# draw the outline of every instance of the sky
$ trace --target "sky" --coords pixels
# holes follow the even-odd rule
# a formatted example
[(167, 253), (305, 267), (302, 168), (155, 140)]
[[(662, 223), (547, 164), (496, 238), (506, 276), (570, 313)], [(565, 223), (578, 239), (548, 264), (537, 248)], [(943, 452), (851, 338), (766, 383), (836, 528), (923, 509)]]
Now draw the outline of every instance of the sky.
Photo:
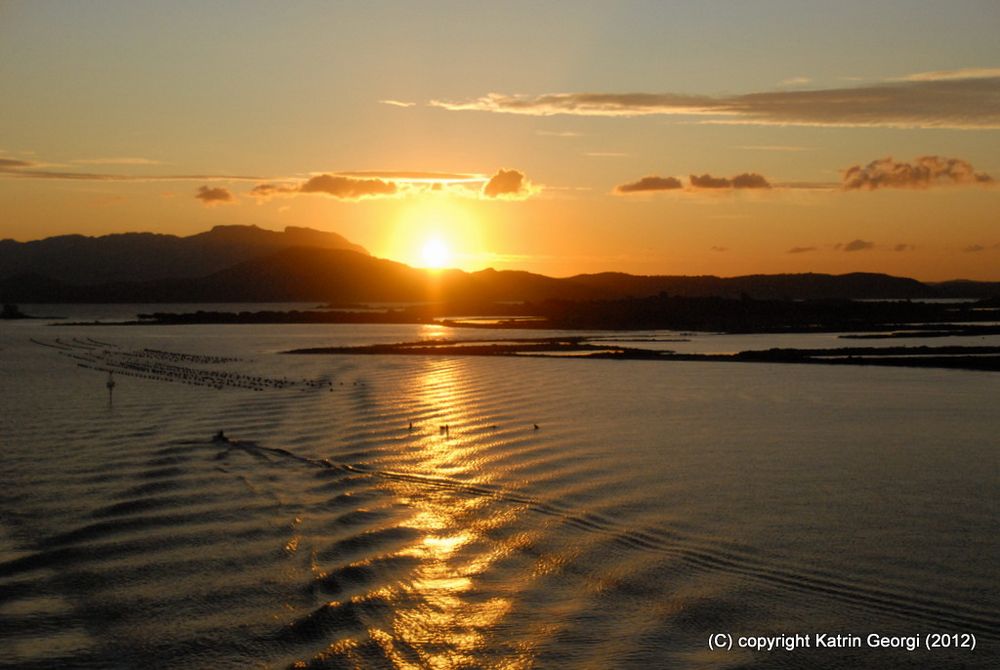
[(881, 272), (933, 281), (957, 278), (1000, 279), (1000, 2), (862, 2), (343, 2), (0, 2), (0, 237), (25, 241), (63, 234), (99, 235), (135, 231), (190, 235), (218, 225), (303, 226), (340, 233), (378, 256), (418, 265), (529, 270), (555, 276), (604, 271), (722, 276), (792, 272)]

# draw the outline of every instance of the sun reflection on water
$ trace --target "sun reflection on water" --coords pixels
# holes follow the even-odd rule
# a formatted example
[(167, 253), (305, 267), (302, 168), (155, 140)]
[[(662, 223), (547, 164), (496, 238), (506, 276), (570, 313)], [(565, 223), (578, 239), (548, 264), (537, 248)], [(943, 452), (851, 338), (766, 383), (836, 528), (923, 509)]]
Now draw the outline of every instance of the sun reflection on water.
[[(422, 663), (431, 668), (467, 667), (481, 664), (476, 654), (487, 645), (491, 634), (511, 609), (511, 602), (505, 597), (486, 597), (477, 593), (475, 579), (503, 554), (481, 536), (490, 523), (483, 521), (497, 512), (489, 499), (471, 495), (460, 489), (443, 487), (430, 491), (399, 490), (415, 509), (408, 525), (421, 531), (421, 537), (401, 552), (420, 561), (408, 585), (406, 602), (413, 605), (399, 608), (394, 624), (394, 636), (419, 650)], [(450, 427), (448, 435), (431, 431), (419, 440), (417, 467), (422, 474), (480, 484), (488, 480), (486, 473), (473, 469), (479, 444), (476, 439), (465, 436), (464, 428), (475, 423), (474, 409), (464, 395), (464, 367), (447, 360), (429, 361), (423, 372), (415, 381), (413, 391), (424, 405), (435, 408), (435, 420)], [(526, 653), (521, 659), (507, 657), (505, 667), (529, 667), (531, 659)], [(501, 513), (510, 520), (511, 508), (503, 507)], [(391, 487), (400, 486), (400, 482), (388, 482)]]

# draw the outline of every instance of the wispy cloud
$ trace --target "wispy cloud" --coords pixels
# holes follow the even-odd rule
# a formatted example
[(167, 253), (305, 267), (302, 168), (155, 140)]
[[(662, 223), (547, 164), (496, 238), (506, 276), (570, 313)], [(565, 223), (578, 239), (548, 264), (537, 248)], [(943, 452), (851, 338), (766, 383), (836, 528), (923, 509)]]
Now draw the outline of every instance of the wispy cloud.
[(800, 152), (814, 150), (810, 147), (791, 145), (739, 145), (732, 148), (743, 150), (778, 152)]
[(779, 82), (779, 86), (802, 86), (807, 85), (812, 82), (811, 78), (800, 76), (793, 77), (787, 78)]
[(797, 246), (790, 249), (786, 252), (790, 254), (794, 254), (807, 253), (817, 251), (817, 248), (813, 246)]
[(230, 191), (223, 187), (216, 187), (200, 186), (194, 197), (202, 202), (205, 206), (213, 206), (221, 204), (233, 204), (235, 201), (234, 197)]
[(186, 174), (137, 175), (105, 173), (59, 171), (48, 169), (51, 164), (5, 158), (0, 158), (0, 178), (78, 181), (89, 181), (154, 182), (181, 181), (261, 181), (266, 178), (256, 176), (234, 175)]
[(934, 71), (910, 74), (901, 78), (902, 81), (942, 81), (960, 79), (972, 79), (995, 78), (1000, 77), (1000, 68), (963, 68), (965, 69), (954, 70)]
[(1000, 70), (978, 69), (918, 74), (902, 80), (839, 88), (758, 92), (729, 96), (715, 96), (674, 93), (602, 93), (598, 92), (552, 93), (531, 96), (494, 93), (470, 100), (458, 101), (432, 100), (429, 105), (453, 111), (476, 111), (543, 116), (557, 115), (604, 116), (679, 115), (703, 117), (707, 122), (766, 125), (979, 129), (1000, 127)]
[(995, 182), (989, 174), (975, 172), (971, 163), (962, 159), (933, 156), (922, 156), (909, 163), (895, 160), (889, 157), (873, 161), (864, 166), (856, 165), (844, 170), (842, 187), (847, 190), (874, 190), (884, 188), (925, 188), (947, 185), (987, 185)]
[(346, 171), (335, 173), (342, 176), (391, 180), (398, 182), (406, 182), (423, 183), (427, 182), (446, 183), (471, 182), (483, 182), (488, 179), (484, 175), (471, 173), (454, 173), (423, 171), (374, 170), (361, 170), (357, 171)]
[(35, 163), (18, 159), (4, 158), (0, 156), (0, 170), (15, 168), (24, 168), (33, 166)]
[(395, 100), (393, 99), (378, 100), (382, 104), (403, 108), (407, 108), (415, 106), (416, 104), (415, 102)]
[(541, 136), (548, 136), (552, 137), (569, 138), (581, 137), (584, 134), (573, 131), (556, 131), (536, 130), (535, 133)]
[(74, 164), (91, 165), (161, 165), (162, 161), (139, 157), (110, 157), (106, 158), (80, 159), (69, 161)]

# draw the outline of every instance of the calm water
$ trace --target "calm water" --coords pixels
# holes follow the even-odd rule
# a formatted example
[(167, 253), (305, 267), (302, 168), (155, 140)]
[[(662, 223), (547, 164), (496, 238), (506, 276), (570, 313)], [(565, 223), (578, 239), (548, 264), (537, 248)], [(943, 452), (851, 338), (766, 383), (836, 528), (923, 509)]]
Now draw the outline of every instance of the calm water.
[[(238, 326), (54, 328), (39, 322), (0, 323), (0, 664), (11, 667), (164, 668), (777, 668), (999, 667), (998, 470), (1000, 375), (977, 372), (810, 366), (524, 359), (284, 356), (276, 352), (292, 347), (403, 341), (450, 334), (442, 329), (413, 326)], [(761, 652), (709, 650), (709, 635), (873, 634), (973, 633), (976, 650), (833, 649)], [(827, 335), (786, 336), (802, 343), (763, 346), (847, 346)], [(718, 350), (739, 350), (730, 337), (688, 336)], [(116, 307), (79, 307), (73, 317), (117, 317)], [(117, 369), (113, 405), (109, 406), (102, 366)], [(221, 428), (235, 441), (227, 446), (210, 439)]]

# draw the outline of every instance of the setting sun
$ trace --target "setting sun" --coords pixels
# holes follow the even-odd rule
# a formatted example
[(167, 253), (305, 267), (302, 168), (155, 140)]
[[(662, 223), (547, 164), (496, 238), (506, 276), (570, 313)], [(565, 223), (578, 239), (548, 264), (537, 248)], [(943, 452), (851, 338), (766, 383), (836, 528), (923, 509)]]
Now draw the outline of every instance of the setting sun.
[(445, 267), (451, 260), (451, 254), (447, 245), (439, 238), (435, 237), (427, 240), (421, 250), (421, 262), (424, 267), (434, 269), (440, 269)]

